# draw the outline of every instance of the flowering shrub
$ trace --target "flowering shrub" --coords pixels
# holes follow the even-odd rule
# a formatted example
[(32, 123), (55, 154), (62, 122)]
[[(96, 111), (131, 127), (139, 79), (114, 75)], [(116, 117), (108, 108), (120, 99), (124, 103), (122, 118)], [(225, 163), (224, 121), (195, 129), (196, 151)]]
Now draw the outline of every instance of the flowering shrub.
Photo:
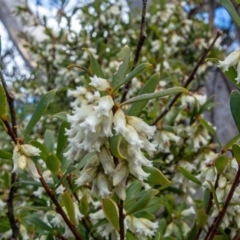
[[(196, 18), (189, 19), (184, 7), (187, 3), (180, 1), (153, 3), (146, 14), (148, 36), (145, 41), (145, 19), (146, 1), (143, 1), (142, 19), (132, 18), (123, 3), (114, 4), (107, 1), (95, 1), (87, 6), (74, 8), (71, 17), (63, 12), (58, 12), (59, 30), (49, 28), (47, 18), (39, 19), (34, 15), (30, 16), (44, 27), (46, 38), (43, 42), (36, 42), (29, 34), (25, 37), (38, 65), (32, 76), (39, 81), (24, 80), (21, 84), (27, 99), (31, 95), (35, 104), (35, 111), (26, 110), (19, 105), (13, 106), (13, 99), (2, 77), (2, 84), (0, 88), (0, 107), (1, 125), (5, 131), (4, 135), (12, 138), (2, 141), (0, 153), (1, 179), (3, 187), (0, 204), (0, 238), (45, 239), (144, 239), (198, 239), (203, 237), (207, 240), (215, 238), (228, 239), (227, 232), (230, 228), (230, 240), (238, 234), (239, 224), (239, 154), (238, 135), (225, 146), (216, 145), (214, 141), (216, 137), (215, 128), (203, 118), (203, 113), (211, 107), (212, 103), (198, 87), (204, 76), (206, 69), (213, 64), (209, 61), (205, 62), (206, 56), (217, 57), (220, 52), (215, 44), (220, 35), (219, 32), (214, 38), (209, 35), (208, 25)], [(238, 84), (238, 68), (239, 56), (238, 51), (218, 63), (234, 83)], [(239, 91), (234, 91), (230, 97), (230, 106), (236, 125), (240, 131), (238, 105), (240, 101)], [(79, 33), (71, 23), (77, 13), (82, 15), (78, 18), (81, 28)], [(67, 22), (67, 28), (60, 24), (64, 18)], [(25, 115), (23, 120), (15, 118), (21, 116), (21, 110)], [(17, 9), (24, 12), (28, 10), (26, 6)], [(139, 45), (134, 55), (132, 48), (136, 48), (136, 41)], [(13, 169), (9, 163), (13, 162)]]

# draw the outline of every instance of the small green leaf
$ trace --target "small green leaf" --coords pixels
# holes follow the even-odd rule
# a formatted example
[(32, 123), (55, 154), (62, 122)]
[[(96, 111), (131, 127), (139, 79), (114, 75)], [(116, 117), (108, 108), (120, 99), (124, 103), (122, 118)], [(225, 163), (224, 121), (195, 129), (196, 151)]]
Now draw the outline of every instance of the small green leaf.
[(214, 136), (216, 136), (216, 132), (212, 125), (205, 120), (205, 119), (201, 117), (200, 119), (199, 117), (199, 121), (203, 127), (204, 129), (205, 127), (208, 131), (209, 132)]
[(52, 153), (50, 153), (47, 158), (46, 161), (47, 168), (51, 171), (56, 174), (59, 172), (60, 166), (60, 162), (56, 155)]
[(72, 199), (68, 193), (66, 192), (65, 191), (62, 195), (62, 202), (65, 207), (69, 218), (72, 223), (73, 224), (75, 225), (76, 224), (75, 213), (74, 204)]
[(187, 236), (187, 240), (191, 240), (196, 238), (198, 231), (199, 228), (198, 227), (196, 223), (195, 223), (192, 228), (190, 232), (189, 232)]
[(5, 159), (12, 160), (12, 156), (13, 154), (4, 150), (0, 149), (0, 157), (1, 159)]
[(217, 157), (215, 161), (215, 166), (217, 170), (218, 174), (221, 174), (225, 168), (225, 167), (227, 163), (228, 159), (225, 155), (221, 155)]
[(145, 194), (127, 209), (127, 215), (133, 214), (134, 213), (140, 210), (142, 210), (146, 207), (147, 207), (152, 197), (154, 197), (158, 192), (157, 190), (153, 189), (149, 190), (148, 190)]
[(233, 144), (237, 142), (240, 138), (240, 134), (237, 135), (228, 142), (227, 143), (224, 147), (223, 150), (223, 152), (225, 152), (232, 147)]
[(50, 91), (43, 96), (40, 101), (36, 107), (34, 112), (24, 131), (24, 136), (28, 135), (32, 130), (40, 119), (42, 115), (43, 115), (51, 101), (52, 101), (55, 95), (57, 90), (55, 89)]
[(238, 84), (236, 80), (237, 76), (237, 73), (234, 67), (230, 67), (227, 72), (226, 70), (224, 73), (231, 82), (239, 88), (240, 86), (239, 82)]
[(35, 140), (33, 140), (29, 142), (31, 145), (39, 149), (40, 149), (41, 153), (40, 151), (40, 155), (41, 159), (45, 161), (46, 163), (47, 159), (47, 156), (48, 158), (49, 153), (45, 146), (39, 142)]
[[(146, 94), (149, 93), (153, 93), (156, 88), (156, 87), (159, 82), (160, 77), (160, 73), (156, 73), (149, 79), (139, 92), (138, 95)], [(138, 103), (133, 103), (132, 105), (127, 112), (127, 115), (134, 116), (139, 116), (139, 115), (144, 107), (145, 107), (148, 101), (147, 99), (146, 101), (136, 102)]]
[(198, 209), (197, 212), (197, 223), (200, 228), (203, 228), (206, 224), (208, 219), (208, 215), (206, 213), (204, 209)]
[(128, 231), (126, 233), (126, 240), (138, 240), (139, 238), (135, 236), (132, 232)]
[(111, 154), (117, 158), (122, 159), (122, 160), (127, 158), (125, 157), (123, 152), (121, 151), (126, 147), (124, 147), (125, 145), (123, 139), (124, 138), (120, 135), (115, 135), (117, 136), (114, 136), (109, 139), (109, 143)]
[(238, 163), (239, 165), (240, 163), (240, 146), (236, 144), (233, 144), (232, 147), (233, 154)]
[(70, 124), (67, 122), (65, 121), (61, 124), (58, 135), (57, 151), (56, 155), (60, 158), (61, 158), (61, 156), (66, 146), (67, 142), (66, 129), (69, 129), (70, 128)]
[(80, 203), (80, 212), (85, 216), (87, 216), (88, 215), (89, 205), (87, 197), (87, 195), (85, 195), (81, 198)]
[(0, 104), (1, 102), (0, 107), (0, 116), (3, 120), (7, 120), (7, 101), (5, 92), (3, 87), (0, 83)]
[(200, 181), (193, 175), (187, 170), (181, 167), (178, 167), (178, 169), (186, 178), (199, 185), (200, 187), (201, 185), (201, 181)]
[(53, 152), (54, 150), (54, 145), (55, 141), (54, 134), (52, 131), (47, 129), (45, 132), (44, 137), (44, 141), (45, 145), (47, 148), (49, 152)]
[(231, 92), (230, 99), (230, 107), (232, 115), (238, 130), (240, 133), (240, 92), (236, 90), (234, 90)]
[(158, 232), (162, 235), (164, 235), (167, 227), (167, 223), (165, 218), (162, 218), (159, 223), (159, 225)]
[(233, 19), (235, 23), (239, 28), (240, 26), (240, 19), (239, 15), (234, 6), (230, 0), (219, 0), (220, 4), (227, 10)]
[(112, 225), (116, 230), (117, 231), (119, 231), (120, 227), (119, 226), (119, 222), (118, 209), (116, 204), (113, 200), (109, 198), (105, 198), (104, 200), (103, 198), (102, 205), (103, 211), (107, 219)]
[(46, 223), (41, 220), (40, 216), (33, 215), (35, 216), (31, 216), (27, 218), (28, 220), (29, 221), (35, 225), (39, 228), (48, 232), (53, 232), (54, 229), (46, 224)]
[(126, 199), (129, 200), (137, 193), (141, 190), (142, 186), (142, 184), (139, 180), (135, 180), (135, 181), (131, 183), (129, 187), (127, 188), (126, 195)]
[(146, 181), (151, 184), (158, 185), (162, 185), (169, 184), (171, 183), (162, 172), (158, 169), (154, 167), (146, 166), (144, 166), (143, 169), (145, 172), (150, 174), (147, 180)]
[(220, 211), (220, 208), (216, 193), (215, 189), (211, 181), (207, 180), (208, 183), (210, 187), (213, 198), (214, 201), (218, 210)]
[(112, 86), (114, 88), (120, 84), (124, 79), (125, 78), (129, 68), (130, 58), (130, 49), (127, 45), (123, 47), (119, 54), (119, 60), (122, 61), (123, 61), (119, 68), (117, 72), (113, 75)]
[(204, 191), (203, 204), (204, 209), (207, 210), (209, 204), (210, 198), (210, 193), (211, 193), (209, 189), (207, 187)]
[(173, 87), (175, 88), (170, 88), (166, 90), (163, 90), (158, 92), (147, 94), (145, 94), (139, 95), (130, 99), (129, 99), (121, 104), (122, 105), (128, 104), (136, 102), (148, 100), (156, 98), (164, 97), (169, 95), (176, 94), (183, 92), (187, 92), (188, 91), (184, 88), (180, 87)]
[(118, 88), (132, 80), (132, 79), (144, 71), (152, 66), (151, 64), (147, 63), (143, 63), (139, 65), (132, 71), (120, 82), (117, 83), (119, 84), (114, 87), (114, 91), (116, 92)]
[(60, 119), (64, 121), (67, 121), (67, 113), (65, 112), (61, 112), (57, 113), (51, 116), (51, 118), (56, 118)]

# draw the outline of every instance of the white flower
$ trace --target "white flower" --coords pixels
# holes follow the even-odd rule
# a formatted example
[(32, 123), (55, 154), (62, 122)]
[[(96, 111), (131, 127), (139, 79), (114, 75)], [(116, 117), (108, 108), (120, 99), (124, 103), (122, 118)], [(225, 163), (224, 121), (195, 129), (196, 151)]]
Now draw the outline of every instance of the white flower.
[(181, 214), (183, 216), (188, 216), (192, 214), (193, 215), (197, 212), (195, 210), (191, 205), (191, 207), (182, 211)]
[(139, 133), (141, 133), (145, 135), (149, 138), (151, 138), (153, 135), (156, 129), (156, 127), (154, 126), (150, 126), (141, 119), (137, 117), (131, 116), (126, 116), (127, 122), (130, 125)]
[(40, 178), (40, 176), (34, 163), (31, 159), (30, 157), (33, 156), (39, 156), (40, 150), (37, 148), (33, 146), (26, 144), (22, 145), (18, 144), (14, 147), (13, 156), (13, 160), (14, 166), (12, 172), (21, 172), (22, 170), (26, 170), (32, 177), (36, 179)]
[(106, 147), (102, 147), (100, 151), (100, 152), (97, 153), (98, 158), (102, 165), (104, 170), (104, 173), (107, 175), (112, 175), (114, 172), (114, 164), (113, 159), (108, 150)]
[(55, 190), (56, 194), (63, 194), (65, 190), (65, 186), (64, 188), (61, 184), (56, 190), (56, 192)]
[(113, 186), (119, 185), (118, 184), (122, 181), (123, 181), (128, 174), (129, 173), (125, 163), (121, 162), (123, 163), (119, 163), (115, 170), (115, 172), (113, 178)]
[(218, 66), (222, 68), (223, 68), (224, 71), (226, 71), (230, 68), (229, 67), (239, 64), (238, 63), (240, 59), (240, 50), (236, 50), (238, 51), (235, 51), (228, 55), (228, 57), (223, 61), (219, 61), (219, 62)]
[(224, 69), (222, 70), (224, 71), (228, 71), (229, 67), (233, 66), (233, 68), (234, 66), (237, 72), (237, 78), (234, 79), (238, 82), (236, 83), (240, 83), (240, 50), (236, 50), (238, 51), (235, 51), (230, 54), (229, 55), (224, 61), (219, 61), (219, 62), (218, 66)]
[(117, 134), (124, 134), (124, 133), (126, 130), (126, 120), (125, 115), (122, 109), (118, 109), (114, 115), (113, 120), (113, 121), (115, 128), (114, 128)]
[(84, 171), (81, 171), (80, 177), (74, 182), (79, 186), (80, 186), (92, 181), (95, 177), (97, 174), (97, 168), (90, 168)]
[(91, 81), (90, 85), (95, 87), (97, 90), (102, 91), (106, 91), (107, 89), (111, 89), (111, 86), (109, 82), (105, 79), (98, 77), (95, 75), (92, 77), (90, 77)]
[(45, 191), (46, 190), (42, 187), (39, 187), (38, 190), (33, 192), (33, 195), (39, 198), (42, 198), (42, 196)]
[(111, 193), (111, 191), (109, 191), (109, 185), (110, 185), (104, 174), (100, 173), (99, 173), (95, 179), (93, 181), (92, 189), (92, 193), (100, 195), (102, 199), (103, 198), (108, 197)]
[(109, 112), (110, 112), (114, 104), (113, 100), (111, 96), (107, 95), (108, 96), (101, 97), (99, 100), (98, 105), (94, 107), (94, 108), (96, 112), (98, 117), (103, 116), (109, 116)]

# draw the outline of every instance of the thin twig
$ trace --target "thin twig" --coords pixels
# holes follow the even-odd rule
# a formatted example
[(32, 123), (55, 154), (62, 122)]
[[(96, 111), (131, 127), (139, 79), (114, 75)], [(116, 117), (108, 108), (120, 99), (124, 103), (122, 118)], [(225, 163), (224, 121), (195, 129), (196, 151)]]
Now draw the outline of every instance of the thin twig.
[(40, 180), (42, 184), (42, 185), (56, 207), (56, 211), (61, 215), (65, 223), (66, 223), (70, 230), (73, 234), (74, 235), (76, 240), (83, 240), (77, 231), (74, 225), (71, 223), (63, 209), (59, 203), (55, 196), (55, 194), (52, 189), (50, 189), (43, 177), (40, 171), (38, 169), (38, 172), (40, 176)]
[(125, 238), (124, 222), (123, 206), (123, 200), (120, 200), (118, 208), (119, 208), (119, 222), (120, 230), (119, 232), (120, 236), (120, 240), (124, 240)]
[[(5, 92), (8, 104), (11, 118), (11, 126), (9, 123), (7, 119), (2, 119), (5, 125), (7, 130), (7, 134), (11, 137), (15, 144), (17, 143), (17, 135), (16, 120), (16, 116), (14, 106), (14, 96), (8, 92), (7, 85), (5, 81), (3, 73), (0, 67), (0, 75), (1, 81), (4, 91)], [(11, 173), (11, 185), (6, 201), (7, 205), (7, 209), (8, 209), (6, 214), (9, 220), (10, 225), (12, 230), (12, 234), (11, 238), (12, 240), (17, 239), (18, 235), (19, 229), (18, 221), (15, 219), (13, 202), (14, 196), (15, 191), (16, 193), (16, 188), (15, 183), (17, 179), (17, 177), (16, 173)]]
[[(147, 36), (146, 34), (145, 27), (146, 23), (145, 22), (146, 18), (147, 4), (147, 0), (142, 0), (142, 13), (140, 29), (139, 37), (137, 47), (135, 54), (133, 65), (131, 71), (135, 68), (138, 62), (140, 55), (141, 50), (145, 40)], [(131, 85), (131, 81), (129, 81), (124, 87), (122, 96), (121, 101), (121, 103), (125, 101), (126, 97), (127, 94), (129, 90)]]
[[(204, 52), (199, 60), (193, 69), (185, 83), (183, 85), (184, 88), (188, 87), (190, 83), (194, 80), (194, 77), (199, 67), (203, 62), (205, 59), (207, 55), (214, 45), (217, 39), (221, 36), (222, 32), (221, 31), (217, 31), (217, 33), (214, 39), (210, 45)], [(176, 95), (163, 111), (153, 122), (151, 125), (156, 125), (158, 121), (162, 119), (167, 113), (175, 103), (178, 99), (180, 97), (181, 93), (180, 93)]]
[(215, 234), (219, 227), (226, 213), (227, 209), (229, 205), (233, 195), (236, 188), (239, 184), (240, 172), (240, 166), (238, 166), (238, 170), (232, 185), (227, 197), (227, 198), (222, 209), (219, 213), (218, 217), (215, 220), (212, 225), (209, 229), (209, 235), (208, 233), (204, 240), (211, 240), (213, 239)]

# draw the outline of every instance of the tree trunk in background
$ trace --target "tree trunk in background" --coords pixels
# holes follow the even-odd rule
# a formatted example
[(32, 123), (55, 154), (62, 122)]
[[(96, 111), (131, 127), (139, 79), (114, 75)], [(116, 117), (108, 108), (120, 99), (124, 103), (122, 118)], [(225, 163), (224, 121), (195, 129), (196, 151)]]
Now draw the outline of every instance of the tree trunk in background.
[(7, 30), (10, 37), (14, 44), (17, 48), (20, 54), (29, 68), (34, 68), (32, 67), (36, 66), (35, 62), (32, 60), (28, 51), (24, 46), (25, 42), (22, 38), (19, 37), (19, 34), (24, 30), (22, 24), (21, 26), (20, 21), (18, 18), (14, 13), (15, 7), (21, 4), (21, 1), (11, 0), (5, 1), (7, 0), (0, 0), (0, 19), (3, 24)]

